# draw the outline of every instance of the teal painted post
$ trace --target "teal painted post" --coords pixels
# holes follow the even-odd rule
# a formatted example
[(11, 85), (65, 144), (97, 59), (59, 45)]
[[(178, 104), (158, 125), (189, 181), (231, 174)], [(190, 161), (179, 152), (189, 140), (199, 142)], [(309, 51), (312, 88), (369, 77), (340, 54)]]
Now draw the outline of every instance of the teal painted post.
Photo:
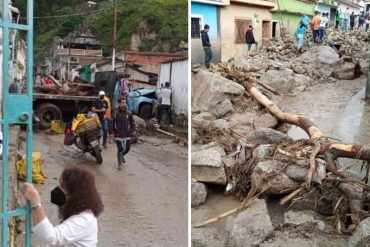
[[(29, 113), (28, 123), (27, 130), (27, 182), (32, 182), (32, 141), (33, 135), (32, 137), (33, 110), (33, 106), (32, 108), (33, 102), (33, 0), (27, 0), (27, 24), (29, 28), (27, 35), (27, 62), (26, 66), (27, 80), (27, 88), (28, 104), (29, 108), (27, 112)], [(27, 205), (26, 226), (26, 245), (27, 247), (31, 246), (31, 212), (30, 205)]]
[(3, 135), (3, 149), (2, 184), (2, 213), (3, 217), (2, 222), (2, 246), (8, 246), (8, 216), (7, 212), (8, 206), (8, 171), (9, 173), (8, 164), (8, 156), (9, 134), (9, 123), (7, 117), (8, 98), (9, 78), (9, 70), (8, 66), (9, 56), (9, 26), (8, 28), (9, 20), (9, 6), (8, 0), (3, 0), (3, 11), (2, 15), (3, 33), (3, 57), (2, 70), (3, 91), (2, 89), (3, 97)]

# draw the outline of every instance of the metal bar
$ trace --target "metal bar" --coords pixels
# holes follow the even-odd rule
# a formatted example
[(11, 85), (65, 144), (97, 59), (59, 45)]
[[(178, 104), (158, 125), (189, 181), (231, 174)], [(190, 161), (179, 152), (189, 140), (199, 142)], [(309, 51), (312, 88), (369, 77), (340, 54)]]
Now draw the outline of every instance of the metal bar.
[(9, 0), (3, 0), (3, 9), (2, 17), (3, 27), (2, 25), (3, 33), (3, 40), (2, 44), (3, 48), (2, 74), (3, 88), (2, 92), (3, 94), (3, 109), (5, 109), (3, 113), (4, 122), (3, 129), (3, 152), (2, 175), (2, 212), (3, 216), (2, 223), (2, 246), (8, 246), (8, 214), (7, 216), (8, 202), (8, 155), (9, 133), (9, 126), (7, 122), (7, 112), (8, 106), (9, 72), (8, 64), (9, 58), (9, 26), (8, 28), (10, 18), (9, 13)]
[[(19, 208), (15, 210), (11, 211), (9, 211), (8, 210), (7, 215), (8, 219), (10, 217), (15, 217), (23, 215), (27, 213), (27, 208), (25, 207), (23, 208)], [(0, 219), (1, 219), (5, 216), (2, 214), (0, 214)]]
[[(29, 25), (18, 24), (12, 23), (8, 23), (8, 25), (7, 26), (11, 29), (15, 29), (25, 31), (31, 30), (30, 29)], [(0, 27), (4, 27), (4, 22), (0, 22)]]
[[(27, 32), (27, 60), (26, 64), (27, 80), (28, 107), (28, 114), (29, 114), (27, 130), (27, 182), (32, 182), (32, 126), (33, 120), (32, 116), (33, 108), (32, 109), (33, 101), (32, 97), (33, 93), (33, 12), (33, 0), (27, 0), (27, 22), (29, 29)], [(26, 237), (25, 241), (26, 247), (31, 246), (31, 226), (32, 222), (31, 215), (31, 209), (29, 203), (27, 204), (26, 225)]]

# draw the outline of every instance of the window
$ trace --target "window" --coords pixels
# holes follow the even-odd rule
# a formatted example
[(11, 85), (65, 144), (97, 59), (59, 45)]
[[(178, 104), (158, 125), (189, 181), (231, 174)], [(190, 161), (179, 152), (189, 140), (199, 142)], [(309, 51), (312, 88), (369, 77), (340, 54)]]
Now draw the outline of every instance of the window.
[(245, 34), (250, 24), (251, 26), (252, 22), (251, 20), (235, 19), (235, 43), (245, 43)]
[(201, 18), (199, 17), (191, 17), (191, 38), (194, 39), (200, 38), (201, 24)]

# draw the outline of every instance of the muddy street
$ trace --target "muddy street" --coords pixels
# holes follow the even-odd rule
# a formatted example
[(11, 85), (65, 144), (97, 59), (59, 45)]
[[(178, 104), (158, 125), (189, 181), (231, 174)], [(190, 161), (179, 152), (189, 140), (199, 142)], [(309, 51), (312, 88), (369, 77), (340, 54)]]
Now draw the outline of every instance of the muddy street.
[[(40, 191), (42, 199), (49, 217), (54, 224), (58, 223), (57, 216), (57, 208), (50, 203), (50, 192), (58, 183), (58, 177), (64, 168), (70, 165), (84, 166), (95, 174), (97, 187), (101, 195), (105, 208), (104, 212), (99, 218), (99, 227), (98, 246), (187, 246), (187, 149), (174, 144), (171, 139), (163, 139), (151, 137), (140, 137), (138, 144), (133, 144), (130, 152), (126, 157), (126, 163), (122, 171), (118, 171), (116, 165), (116, 149), (115, 144), (110, 144), (107, 150), (103, 150), (103, 157), (104, 161), (102, 165), (98, 165), (90, 154), (81, 155), (80, 151), (74, 146), (63, 146), (63, 135), (52, 135), (44, 133), (34, 134), (34, 150), (42, 153), (44, 161), (43, 170), (48, 178), (46, 184), (37, 186)], [(43, 246), (37, 240), (33, 238), (33, 246)]]

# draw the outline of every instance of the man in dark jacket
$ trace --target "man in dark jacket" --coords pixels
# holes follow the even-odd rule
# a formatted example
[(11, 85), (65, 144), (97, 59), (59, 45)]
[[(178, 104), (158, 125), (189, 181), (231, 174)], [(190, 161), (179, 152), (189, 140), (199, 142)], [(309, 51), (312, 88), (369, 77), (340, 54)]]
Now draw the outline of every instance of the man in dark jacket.
[(210, 62), (213, 56), (212, 49), (211, 50), (211, 45), (208, 34), (209, 28), (210, 28), (209, 25), (206, 24), (204, 27), (204, 30), (201, 31), (201, 36), (203, 49), (205, 53), (205, 64), (206, 68), (210, 68)]
[(132, 113), (128, 110), (125, 99), (122, 98), (118, 100), (119, 105), (118, 110), (114, 115), (113, 122), (113, 127), (117, 148), (117, 152), (118, 170), (122, 170), (122, 164), (126, 162), (124, 156), (129, 152), (130, 148), (130, 132), (135, 136), (135, 132), (136, 128)]
[(249, 57), (249, 53), (253, 44), (256, 44), (257, 47), (258, 43), (255, 40), (253, 32), (253, 28), (252, 25), (249, 25), (249, 29), (246, 31), (245, 36), (247, 47), (246, 46), (247, 50), (247, 57)]

